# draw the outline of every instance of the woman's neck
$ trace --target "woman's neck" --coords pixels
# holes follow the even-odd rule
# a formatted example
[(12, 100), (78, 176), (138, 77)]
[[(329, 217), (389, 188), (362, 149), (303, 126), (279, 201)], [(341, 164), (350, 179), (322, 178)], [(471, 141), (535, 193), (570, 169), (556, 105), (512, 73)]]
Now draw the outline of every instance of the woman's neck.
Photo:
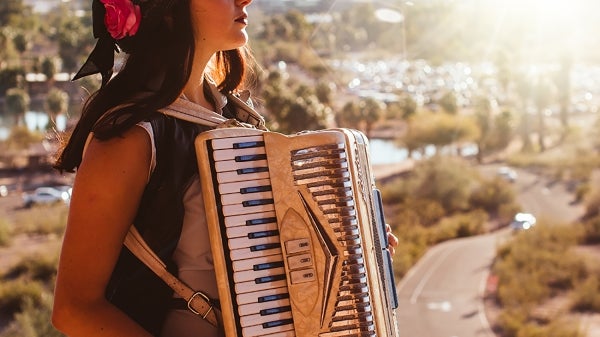
[(206, 97), (204, 88), (205, 82), (205, 70), (209, 60), (205, 57), (200, 57), (201, 53), (197, 53), (194, 59), (194, 63), (190, 77), (182, 92), (182, 96), (189, 101), (196, 103), (206, 108), (214, 111), (215, 107), (211, 100)]

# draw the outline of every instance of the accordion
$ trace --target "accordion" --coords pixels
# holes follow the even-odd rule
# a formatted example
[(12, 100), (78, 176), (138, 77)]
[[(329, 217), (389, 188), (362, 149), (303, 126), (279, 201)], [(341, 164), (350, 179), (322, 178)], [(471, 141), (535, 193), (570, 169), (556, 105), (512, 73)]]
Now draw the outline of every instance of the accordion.
[(395, 310), (398, 304), (379, 191), (375, 187), (369, 161), (368, 140), (361, 132), (349, 129), (330, 129), (287, 136), (278, 133), (244, 128), (224, 128), (200, 133), (195, 142), (225, 332), (227, 337), (267, 336), (271, 337), (398, 336)]

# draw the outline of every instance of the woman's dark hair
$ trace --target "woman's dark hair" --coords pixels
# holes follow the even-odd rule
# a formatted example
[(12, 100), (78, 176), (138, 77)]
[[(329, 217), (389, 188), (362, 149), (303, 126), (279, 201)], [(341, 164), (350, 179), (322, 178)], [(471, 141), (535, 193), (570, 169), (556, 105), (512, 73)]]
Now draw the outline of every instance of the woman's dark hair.
[[(190, 76), (194, 53), (194, 39), (189, 7), (189, 0), (178, 0), (170, 10), (170, 15), (165, 14), (160, 22), (152, 27), (144, 27), (144, 31), (128, 41), (127, 49), (129, 53), (124, 65), (117, 75), (89, 98), (83, 107), (81, 117), (53, 167), (61, 171), (74, 172), (81, 162), (83, 149), (89, 133), (93, 131), (96, 138), (103, 140), (118, 136), (134, 125), (147, 118), (154, 112), (171, 104), (181, 93)], [(246, 59), (245, 50), (241, 48), (217, 53), (214, 71), (218, 77), (218, 90), (223, 93), (228, 93), (237, 89), (243, 83), (246, 67)]]

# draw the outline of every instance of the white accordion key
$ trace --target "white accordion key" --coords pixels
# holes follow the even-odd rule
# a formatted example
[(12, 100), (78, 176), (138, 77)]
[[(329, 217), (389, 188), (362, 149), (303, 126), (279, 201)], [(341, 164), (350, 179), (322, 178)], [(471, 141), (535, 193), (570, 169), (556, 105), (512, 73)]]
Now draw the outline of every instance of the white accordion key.
[(264, 278), (264, 280), (270, 279), (274, 281), (260, 282), (258, 283), (255, 281), (244, 282), (235, 284), (235, 289), (236, 293), (240, 294), (245, 293), (252, 292), (274, 288), (287, 286), (287, 283), (285, 279), (285, 275), (276, 275), (268, 278)]
[(256, 167), (267, 167), (268, 165), (267, 161), (263, 159), (259, 159), (265, 155), (251, 155), (242, 157), (243, 161), (229, 160), (220, 161), (215, 163), (215, 172), (235, 171), (247, 168)]
[(278, 313), (291, 311), (289, 297), (284, 299), (276, 300), (267, 302), (255, 303), (240, 305), (238, 311), (241, 316), (245, 316), (254, 315), (258, 314), (263, 316), (267, 316)]
[(266, 233), (274, 231), (278, 231), (278, 227), (276, 223), (266, 223), (268, 224), (252, 225), (246, 225), (227, 228), (226, 231), (227, 238), (247, 237), (259, 235), (261, 233)]
[(257, 214), (244, 214), (236, 216), (228, 216), (224, 219), (224, 223), (226, 227), (244, 226), (244, 225), (249, 226), (262, 224), (269, 223), (276, 223), (275, 211), (266, 212)]
[(266, 245), (274, 246), (275, 244), (280, 247), (280, 242), (279, 235), (273, 235), (271, 236), (267, 236), (254, 238), (244, 237), (234, 238), (229, 240), (229, 246), (231, 250), (243, 248), (248, 248), (252, 251), (258, 251), (268, 249)]
[(268, 167), (260, 167), (258, 168), (252, 168), (242, 169), (235, 171), (229, 171), (221, 172), (216, 174), (217, 180), (220, 183), (238, 182), (239, 181), (254, 180), (265, 179), (269, 178)]
[(256, 136), (248, 136), (228, 138), (223, 138), (213, 139), (211, 142), (213, 150), (228, 149), (232, 149), (237, 146), (233, 144), (238, 144), (243, 143), (248, 144), (252, 142), (255, 143), (255, 146), (264, 146), (264, 143), (262, 135)]
[(288, 331), (294, 329), (293, 322), (291, 318), (289, 319), (284, 319), (276, 321), (264, 323), (260, 325), (258, 325), (242, 328), (242, 335), (245, 337), (250, 337), (269, 336), (268, 334), (272, 333)]
[(236, 193), (222, 195), (221, 202), (222, 200), (222, 205), (231, 205), (240, 204), (242, 205), (251, 203), (253, 201), (266, 200), (270, 200), (272, 204), (273, 196), (272, 191), (264, 191), (266, 192), (248, 193), (244, 194)]
[(238, 204), (234, 205), (227, 205), (223, 206), (223, 213), (227, 216), (231, 215), (232, 216), (245, 214), (249, 214), (265, 212), (274, 211), (274, 206), (272, 201), (264, 200), (258, 200), (255, 202), (249, 203), (246, 205), (242, 205)]
[(272, 255), (270, 256), (261, 257), (250, 259), (246, 259), (237, 261), (233, 261), (232, 267), (235, 272), (249, 270), (260, 270), (269, 269), (273, 267), (280, 267), (283, 263), (281, 256)]
[(286, 286), (281, 288), (275, 288), (254, 292), (250, 293), (238, 294), (236, 298), (238, 305), (253, 303), (271, 302), (280, 299), (289, 298), (288, 290)]
[(264, 147), (250, 147), (252, 148), (236, 149), (231, 149), (217, 150), (213, 152), (213, 158), (215, 162), (234, 160), (236, 157), (243, 156), (247, 156), (264, 155), (265, 151)]
[(256, 271), (252, 270), (236, 272), (233, 273), (233, 281), (236, 283), (251, 281), (256, 279), (260, 279), (264, 277), (268, 277), (274, 275), (284, 275), (286, 270), (282, 267), (278, 268), (268, 269)]
[(254, 258), (273, 255), (281, 255), (282, 253), (280, 244), (268, 244), (261, 247), (263, 249), (255, 250), (251, 250), (249, 247), (240, 249), (235, 249), (230, 251), (230, 257), (232, 261), (235, 261), (245, 259)]
[(271, 183), (269, 179), (263, 179), (261, 180), (241, 181), (237, 182), (225, 183), (219, 185), (219, 192), (223, 195), (233, 193), (253, 193), (250, 191), (257, 190), (263, 190), (266, 188), (271, 191)]
[(266, 323), (283, 320), (288, 320), (292, 318), (292, 313), (290, 311), (269, 315), (263, 315), (257, 314), (245, 316), (240, 317), (240, 325), (243, 327), (248, 327), (265, 324)]

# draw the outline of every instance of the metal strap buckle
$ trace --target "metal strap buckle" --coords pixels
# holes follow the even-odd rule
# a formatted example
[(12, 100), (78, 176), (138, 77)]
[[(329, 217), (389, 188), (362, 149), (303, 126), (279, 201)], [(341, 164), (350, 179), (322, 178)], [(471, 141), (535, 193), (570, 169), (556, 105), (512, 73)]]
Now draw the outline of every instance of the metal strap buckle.
[[(213, 306), (209, 297), (205, 294), (199, 291), (196, 291), (190, 298), (187, 302), (188, 309), (193, 313), (200, 316), (204, 319), (205, 319), (212, 310)], [(199, 296), (205, 300), (205, 301), (209, 306), (208, 310), (203, 314), (201, 314), (192, 307), (192, 303), (193, 299), (197, 296)]]

